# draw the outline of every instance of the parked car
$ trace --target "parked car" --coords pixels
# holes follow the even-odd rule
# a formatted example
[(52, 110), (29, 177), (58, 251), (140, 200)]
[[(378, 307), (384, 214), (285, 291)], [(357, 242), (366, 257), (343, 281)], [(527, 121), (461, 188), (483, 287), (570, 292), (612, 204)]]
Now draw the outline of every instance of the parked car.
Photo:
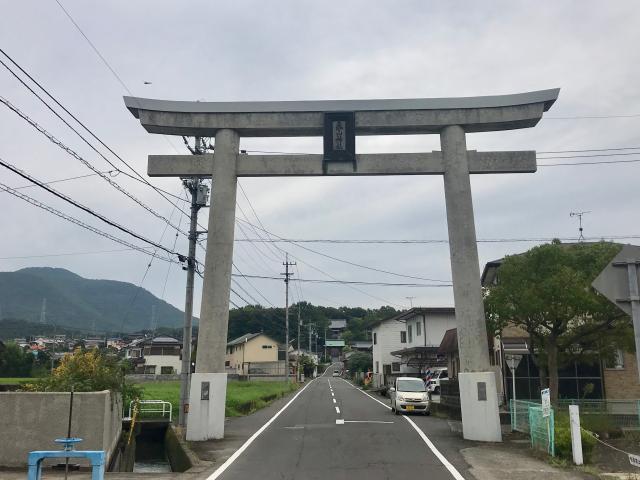
[(389, 389), (391, 401), (391, 407), (393, 412), (398, 415), (402, 412), (418, 412), (426, 415), (430, 415), (430, 410), (429, 395), (427, 391), (425, 383), (422, 379), (413, 377), (399, 377), (394, 381), (394, 386)]
[(435, 369), (427, 381), (427, 388), (428, 392), (439, 395), (441, 388), (441, 381), (445, 381), (448, 380), (448, 371), (446, 367)]

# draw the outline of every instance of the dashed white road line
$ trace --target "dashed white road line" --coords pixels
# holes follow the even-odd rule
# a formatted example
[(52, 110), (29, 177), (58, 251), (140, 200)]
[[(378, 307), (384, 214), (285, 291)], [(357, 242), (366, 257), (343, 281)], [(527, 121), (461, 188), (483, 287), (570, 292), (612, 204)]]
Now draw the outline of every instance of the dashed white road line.
[(334, 392), (332, 390), (331, 392), (332, 398), (334, 396)]
[(333, 399), (333, 403), (336, 403), (336, 399), (334, 397)]
[(335, 409), (338, 414), (340, 414), (340, 410), (339, 407), (336, 406)]
[[(450, 473), (455, 480), (465, 480), (461, 474), (435, 446), (427, 436), (411, 418), (403, 415), (402, 417), (413, 427), (421, 438), (432, 452), (440, 461)], [(380, 404), (389, 410), (392, 408), (388, 405), (375, 398), (366, 392), (360, 389), (343, 379), (344, 382)]]

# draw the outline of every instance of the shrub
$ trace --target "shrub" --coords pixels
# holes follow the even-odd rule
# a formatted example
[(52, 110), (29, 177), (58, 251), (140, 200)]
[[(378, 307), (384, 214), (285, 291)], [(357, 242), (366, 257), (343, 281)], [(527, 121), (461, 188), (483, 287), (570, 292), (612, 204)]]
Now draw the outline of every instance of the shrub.
[[(563, 459), (570, 460), (572, 459), (572, 449), (571, 434), (568, 421), (562, 421), (556, 422), (555, 429), (555, 455)], [(592, 453), (597, 441), (592, 435), (582, 430), (581, 431), (583, 458), (585, 463), (589, 463)]]
[(50, 376), (38, 379), (32, 383), (28, 383), (22, 386), (22, 390), (31, 391), (66, 392), (70, 391), (73, 385), (75, 391), (82, 392), (109, 390), (122, 393), (124, 405), (127, 405), (129, 401), (141, 396), (142, 389), (138, 386), (125, 381), (126, 366), (116, 358), (102, 354), (96, 349), (84, 351), (79, 348), (72, 353), (65, 355)]

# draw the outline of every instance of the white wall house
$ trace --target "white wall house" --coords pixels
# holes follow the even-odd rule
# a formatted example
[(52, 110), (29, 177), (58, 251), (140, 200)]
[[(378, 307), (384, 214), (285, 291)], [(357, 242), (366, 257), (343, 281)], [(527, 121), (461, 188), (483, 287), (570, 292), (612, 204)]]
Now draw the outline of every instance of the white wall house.
[(181, 342), (174, 338), (161, 336), (150, 339), (146, 339), (142, 342), (144, 363), (136, 365), (136, 373), (155, 374), (181, 374)]
[(455, 309), (451, 307), (431, 307), (427, 308), (413, 308), (408, 311), (384, 320), (373, 326), (373, 359), (374, 385), (379, 386), (390, 381), (392, 377), (402, 374), (418, 375), (430, 367), (446, 366), (446, 359), (437, 357), (437, 351), (447, 330), (456, 327), (455, 316)]
[(373, 380), (374, 386), (379, 387), (385, 383), (385, 371), (389, 376), (392, 371), (400, 371), (400, 362), (399, 358), (392, 356), (391, 351), (400, 350), (406, 346), (406, 336), (405, 323), (397, 320), (398, 315), (380, 321), (372, 326), (372, 336), (373, 342), (372, 349), (373, 371)]

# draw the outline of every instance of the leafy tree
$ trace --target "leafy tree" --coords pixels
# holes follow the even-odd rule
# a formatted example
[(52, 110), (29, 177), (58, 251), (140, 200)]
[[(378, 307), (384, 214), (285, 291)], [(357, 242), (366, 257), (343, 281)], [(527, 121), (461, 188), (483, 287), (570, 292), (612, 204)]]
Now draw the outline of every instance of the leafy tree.
[(23, 350), (20, 346), (13, 342), (7, 342), (1, 350), (0, 348), (0, 376), (7, 377), (27, 377), (31, 376), (31, 372), (35, 361), (34, 355), (29, 351)]
[(26, 384), (22, 388), (28, 391), (70, 391), (73, 385), (75, 391), (82, 392), (109, 390), (122, 393), (125, 404), (134, 398), (141, 397), (141, 388), (126, 381), (127, 365), (115, 357), (105, 355), (97, 349), (85, 350), (78, 348), (71, 354), (65, 355), (50, 376), (39, 379), (32, 383)]
[(621, 339), (629, 329), (629, 319), (590, 286), (592, 281), (620, 249), (619, 245), (603, 242), (562, 245), (558, 240), (553, 243), (536, 247), (523, 254), (506, 257), (498, 271), (497, 284), (489, 287), (485, 293), (485, 304), (489, 331), (497, 334), (508, 324), (520, 327), (530, 335), (530, 351), (540, 370), (541, 384), (545, 387), (547, 378), (553, 401), (558, 399), (558, 369), (577, 359), (585, 361), (594, 360), (600, 355), (610, 355), (615, 346), (620, 345)]
[(316, 366), (315, 362), (311, 356), (306, 355), (302, 354), (300, 357), (300, 367), (307, 378), (312, 376), (314, 370)]
[(368, 353), (364, 352), (355, 352), (348, 358), (347, 363), (348, 368), (351, 373), (360, 372), (366, 372), (372, 369), (372, 355)]

